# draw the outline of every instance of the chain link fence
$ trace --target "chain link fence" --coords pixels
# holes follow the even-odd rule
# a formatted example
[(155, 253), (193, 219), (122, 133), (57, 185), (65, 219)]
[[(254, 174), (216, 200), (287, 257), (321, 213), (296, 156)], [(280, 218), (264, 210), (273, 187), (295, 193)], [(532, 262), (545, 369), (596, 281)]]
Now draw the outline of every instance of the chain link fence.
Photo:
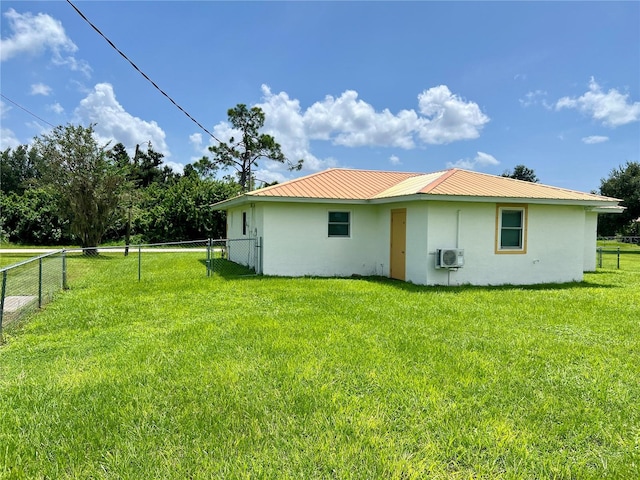
[(32, 258), (4, 268), (0, 269), (0, 341), (2, 341), (2, 329), (4, 325), (17, 320), (27, 313), (41, 307), (52, 299), (55, 293), (66, 287), (66, 256), (64, 251), (57, 251)]
[(211, 246), (210, 273), (226, 276), (253, 275), (262, 273), (262, 258), (261, 239), (255, 238), (248, 238), (246, 239), (229, 239), (213, 240)]
[(152, 275), (167, 275), (162, 265), (167, 264), (165, 254), (186, 253), (193, 254), (194, 262), (202, 266), (206, 276), (220, 275), (228, 276), (254, 275), (262, 272), (262, 258), (259, 238), (241, 239), (203, 240), (124, 246), (102, 247), (95, 249), (64, 249), (31, 258), (0, 269), (0, 344), (2, 340), (2, 327), (18, 320), (30, 312), (41, 307), (77, 278), (88, 265), (83, 261), (93, 257), (97, 260), (117, 260), (126, 262), (125, 277), (133, 280), (150, 279)]
[(611, 269), (640, 270), (640, 248), (634, 250), (626, 249), (622, 249), (619, 247), (604, 247), (597, 247), (596, 256), (598, 268)]
[(628, 244), (634, 244), (640, 246), (640, 236), (607, 236), (609, 237), (602, 236), (598, 236), (598, 240), (602, 245), (607, 246), (608, 242), (615, 244), (621, 243)]

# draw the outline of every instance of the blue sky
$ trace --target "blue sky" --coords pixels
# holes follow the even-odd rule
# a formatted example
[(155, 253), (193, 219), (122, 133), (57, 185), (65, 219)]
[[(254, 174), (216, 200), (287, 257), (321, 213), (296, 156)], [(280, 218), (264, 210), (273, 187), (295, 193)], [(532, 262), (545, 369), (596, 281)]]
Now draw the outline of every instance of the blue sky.
[[(498, 175), (520, 163), (534, 169), (543, 183), (585, 191), (595, 190), (612, 169), (629, 161), (640, 161), (640, 2), (224, 2), (74, 1), (88, 18), (165, 91), (220, 140), (228, 138), (227, 110), (239, 103), (261, 106), (268, 116), (264, 131), (273, 134), (290, 160), (305, 159), (305, 169), (293, 174), (274, 162), (262, 161), (256, 177), (265, 181), (282, 180), (332, 167), (429, 172), (457, 166)], [(213, 140), (159, 93), (114, 50), (64, 1), (1, 1), (1, 148), (15, 147), (52, 128), (15, 105), (13, 101), (52, 125), (95, 123), (101, 141), (123, 142), (130, 150), (149, 141), (165, 155), (166, 163), (178, 169), (204, 155)]]

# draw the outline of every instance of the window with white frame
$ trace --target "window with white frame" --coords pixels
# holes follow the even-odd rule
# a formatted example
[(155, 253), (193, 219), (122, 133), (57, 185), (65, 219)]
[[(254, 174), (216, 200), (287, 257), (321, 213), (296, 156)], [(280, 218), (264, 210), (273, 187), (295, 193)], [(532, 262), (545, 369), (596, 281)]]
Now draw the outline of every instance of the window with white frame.
[(496, 217), (496, 253), (526, 253), (527, 237), (527, 206), (505, 205), (498, 205)]
[(350, 211), (328, 211), (328, 237), (350, 237)]

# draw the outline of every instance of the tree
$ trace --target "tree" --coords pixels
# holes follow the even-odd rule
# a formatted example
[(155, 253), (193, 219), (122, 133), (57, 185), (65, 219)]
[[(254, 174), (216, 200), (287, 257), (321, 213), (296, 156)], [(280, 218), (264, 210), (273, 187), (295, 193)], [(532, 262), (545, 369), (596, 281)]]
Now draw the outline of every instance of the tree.
[(538, 183), (539, 181), (533, 169), (528, 168), (524, 165), (520, 164), (515, 167), (514, 168), (512, 173), (509, 169), (504, 171), (501, 176), (504, 177), (516, 179), (534, 183)]
[(640, 227), (636, 221), (640, 216), (640, 162), (627, 162), (627, 164), (613, 169), (610, 173), (609, 178), (601, 179), (600, 194), (607, 196), (622, 199), (621, 205), (627, 208), (622, 214), (608, 214), (600, 215), (598, 221), (598, 235), (608, 236), (618, 234), (640, 234), (638, 230)]
[(3, 194), (7, 194), (11, 192), (22, 194), (28, 186), (28, 182), (32, 180), (38, 176), (38, 163), (37, 154), (34, 149), (30, 149), (25, 145), (21, 145), (12, 150), (9, 147), (0, 154), (0, 188)]
[[(242, 191), (247, 191), (251, 189), (251, 170), (258, 167), (257, 161), (263, 157), (283, 164), (287, 163), (290, 170), (301, 170), (303, 159), (294, 164), (288, 161), (282, 152), (280, 146), (271, 135), (260, 133), (259, 130), (263, 127), (265, 120), (265, 115), (261, 108), (257, 107), (248, 108), (243, 104), (238, 104), (235, 108), (229, 109), (227, 113), (231, 125), (240, 132), (240, 138), (236, 140), (233, 136), (229, 139), (229, 143), (221, 142), (217, 145), (208, 148), (214, 155), (209, 168), (234, 168), (237, 172), (239, 181)], [(200, 168), (205, 168), (206, 162), (202, 158)]]
[(70, 242), (69, 220), (59, 213), (57, 198), (50, 189), (40, 188), (29, 188), (20, 195), (15, 192), (0, 195), (0, 211), (2, 215), (0, 222), (1, 227), (8, 241), (32, 245), (53, 245)]
[(43, 159), (43, 185), (53, 190), (60, 197), (62, 210), (69, 214), (71, 230), (75, 237), (79, 240), (87, 255), (96, 254), (96, 249), (117, 213), (122, 190), (126, 181), (125, 176), (115, 163), (107, 154), (104, 146), (99, 146), (93, 135), (93, 124), (86, 128), (82, 126), (67, 125), (56, 127), (51, 134), (35, 138), (34, 147)]
[(136, 230), (142, 233), (145, 239), (150, 242), (161, 242), (177, 240), (197, 240), (205, 238), (221, 238), (225, 236), (226, 225), (224, 213), (211, 208), (212, 204), (221, 201), (238, 194), (239, 185), (235, 182), (199, 178), (195, 172), (182, 177), (173, 184), (166, 186), (155, 184), (144, 190), (139, 216), (134, 219)]

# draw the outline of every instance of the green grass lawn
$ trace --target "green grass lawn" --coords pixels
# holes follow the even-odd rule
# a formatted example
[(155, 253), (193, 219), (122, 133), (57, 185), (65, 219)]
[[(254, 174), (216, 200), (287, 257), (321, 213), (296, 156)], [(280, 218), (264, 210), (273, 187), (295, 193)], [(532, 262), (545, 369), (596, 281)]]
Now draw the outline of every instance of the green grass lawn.
[(69, 270), (78, 271), (69, 289), (28, 321), (5, 330), (6, 344), (0, 348), (0, 478), (455, 478), (561, 478), (565, 479), (640, 478), (640, 255), (629, 255), (625, 268), (587, 274), (584, 283), (554, 286), (426, 288), (384, 279), (332, 279), (205, 276), (202, 253), (145, 255), (142, 282), (136, 282), (137, 256), (69, 259)]

